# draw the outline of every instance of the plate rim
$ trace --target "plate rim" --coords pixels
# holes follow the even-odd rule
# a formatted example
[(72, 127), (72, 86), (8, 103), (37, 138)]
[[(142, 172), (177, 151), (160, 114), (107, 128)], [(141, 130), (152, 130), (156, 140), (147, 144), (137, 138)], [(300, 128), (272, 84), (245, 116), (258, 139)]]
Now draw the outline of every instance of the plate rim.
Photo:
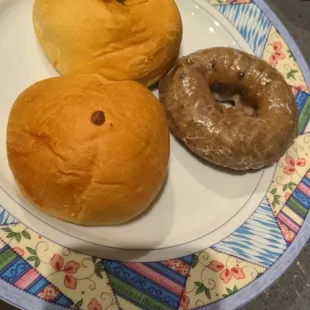
[[(273, 265), (265, 271), (261, 277), (255, 280), (244, 287), (238, 292), (232, 295), (228, 298), (225, 298), (208, 305), (197, 308), (197, 309), (218, 310), (220, 305), (222, 310), (230, 310), (239, 308), (247, 304), (260, 295), (265, 290), (270, 287), (273, 283), (281, 277), (293, 263), (304, 248), (310, 238), (310, 214), (308, 213), (300, 230), (293, 241), (279, 258), (275, 261)], [(252, 0), (262, 11), (271, 22), (273, 26), (277, 29), (295, 56), (303, 76), (308, 87), (310, 87), (310, 70), (304, 57), (292, 36), (278, 17), (264, 0)]]
[[(310, 215), (308, 213), (294, 241), (289, 245), (285, 251), (274, 263), (271, 267), (267, 269), (261, 277), (250, 283), (239, 291), (228, 298), (225, 298), (208, 305), (199, 307), (199, 309), (204, 309), (213, 310), (218, 309), (220, 304), (222, 310), (234, 309), (240, 307), (249, 302), (260, 294), (264, 290), (274, 283), (289, 267), (295, 260), (306, 244), (310, 236)], [(266, 0), (253, 0), (252, 2), (256, 4), (269, 19), (274, 27), (277, 29), (296, 57), (306, 84), (310, 87), (310, 70), (298, 46), (293, 38), (277, 16), (265, 1)], [(25, 294), (21, 297), (34, 301), (37, 303), (40, 302), (45, 309), (68, 309), (58, 305), (46, 302), (36, 296), (33, 296), (24, 291), (21, 291)], [(1, 279), (0, 280), (0, 293), (3, 287), (10, 291), (15, 292), (11, 295), (21, 296), (19, 289)], [(26, 309), (19, 305), (15, 304), (13, 300), (9, 300), (1, 295), (1, 298), (7, 302), (13, 304), (17, 307), (22, 309)]]
[[(4, 200), (8, 202), (8, 209), (10, 203), (20, 207), (25, 212), (29, 214), (36, 222), (39, 221), (45, 226), (52, 231), (48, 233), (42, 233), (45, 238), (63, 247), (69, 247), (70, 242), (82, 242), (77, 246), (71, 247), (74, 251), (89, 255), (93, 255), (101, 249), (105, 252), (105, 259), (140, 262), (161, 261), (182, 256), (191, 255), (192, 253), (186, 253), (186, 247), (192, 244), (196, 252), (204, 250), (206, 246), (210, 247), (231, 235), (239, 226), (234, 225), (233, 229), (228, 233), (223, 234), (218, 238), (212, 237), (219, 231), (224, 230), (226, 225), (231, 225), (235, 218), (242, 214), (247, 213), (240, 222), (240, 226), (250, 218), (254, 214), (257, 207), (261, 204), (265, 197), (265, 192), (260, 199), (253, 198), (257, 194), (257, 189), (263, 187), (268, 187), (271, 185), (263, 182), (265, 178), (272, 175), (271, 182), (276, 172), (276, 165), (262, 169), (257, 184), (243, 205), (234, 215), (221, 225), (209, 232), (193, 239), (173, 245), (166, 245), (153, 248), (142, 246), (144, 247), (129, 248), (125, 246), (117, 245), (111, 245), (111, 239), (107, 245), (101, 244), (96, 241), (91, 241), (87, 238), (74, 235), (71, 231), (67, 232), (64, 225), (61, 227), (48, 222), (49, 217), (40, 220), (40, 213), (37, 212), (24, 206), (22, 202), (11, 195), (7, 189), (0, 185), (0, 193), (3, 192), (4, 196)], [(214, 19), (219, 21), (224, 31), (235, 41), (238, 48), (254, 55), (256, 55), (249, 44), (235, 27), (231, 27), (230, 21), (213, 7), (208, 1), (202, 0), (187, 0), (190, 5), (199, 6), (199, 9)], [(66, 242), (60, 242), (50, 237), (53, 231), (66, 237)], [(132, 259), (126, 258), (131, 251), (138, 253), (145, 253), (141, 257)], [(251, 207), (251, 212), (247, 211), (247, 207), (251, 203), (253, 199), (259, 200), (255, 209)], [(78, 247), (86, 247), (88, 244), (95, 249), (85, 253), (81, 252)], [(12, 215), (27, 227), (31, 227), (29, 223), (23, 221), (21, 217), (14, 212)], [(39, 229), (31, 229), (37, 233), (40, 234)], [(206, 240), (212, 238), (214, 243)], [(118, 255), (114, 255), (113, 251), (117, 251)], [(175, 251), (176, 255), (171, 255), (172, 251)], [(118, 260), (115, 256), (121, 257)], [(203, 246), (199, 245), (204, 242)]]

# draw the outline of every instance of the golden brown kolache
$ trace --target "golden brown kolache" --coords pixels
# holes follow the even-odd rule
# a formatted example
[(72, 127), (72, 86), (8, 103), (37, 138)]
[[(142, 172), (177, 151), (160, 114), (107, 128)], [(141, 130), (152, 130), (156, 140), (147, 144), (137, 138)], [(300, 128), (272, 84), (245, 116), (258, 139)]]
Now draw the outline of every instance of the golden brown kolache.
[[(232, 48), (218, 47), (198, 51), (182, 58), (159, 83), (159, 95), (167, 116), (172, 133), (197, 155), (213, 164), (238, 170), (258, 169), (276, 162), (289, 148), (297, 134), (297, 108), (291, 90), (280, 73), (266, 62), (244, 52)], [(230, 107), (226, 107), (215, 99), (228, 98), (233, 98), (235, 104)]]
[(147, 86), (155, 84), (174, 64), (178, 56), (182, 37), (182, 23), (178, 7), (173, 0), (53, 0), (35, 0), (33, 10), (33, 22), (36, 35), (41, 46), (49, 61), (57, 70), (62, 75), (93, 73), (100, 74), (110, 80), (135, 80)]

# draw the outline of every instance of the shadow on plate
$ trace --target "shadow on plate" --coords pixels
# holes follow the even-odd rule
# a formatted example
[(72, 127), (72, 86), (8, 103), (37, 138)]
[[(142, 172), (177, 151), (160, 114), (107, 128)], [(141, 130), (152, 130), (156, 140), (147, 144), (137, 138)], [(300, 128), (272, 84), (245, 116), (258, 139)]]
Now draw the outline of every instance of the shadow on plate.
[[(263, 173), (264, 169), (257, 170), (239, 171), (217, 166), (202, 159), (190, 150), (179, 140), (173, 136), (171, 136), (173, 148), (172, 146), (174, 156), (178, 159), (191, 175), (201, 184), (213, 192), (223, 197), (230, 198), (237, 198), (251, 193), (253, 189), (257, 186)], [(244, 189), (248, 186), (247, 193)]]

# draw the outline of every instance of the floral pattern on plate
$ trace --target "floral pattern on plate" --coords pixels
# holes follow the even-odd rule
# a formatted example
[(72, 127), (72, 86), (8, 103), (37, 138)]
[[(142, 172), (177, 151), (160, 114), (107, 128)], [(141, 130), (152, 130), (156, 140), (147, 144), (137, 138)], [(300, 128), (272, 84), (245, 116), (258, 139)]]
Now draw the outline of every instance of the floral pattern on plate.
[(26, 261), (23, 259), (24, 251), (19, 247), (12, 248), (0, 239), (0, 279), (30, 294), (38, 297), (44, 300), (58, 305), (64, 307), (71, 307), (74, 303), (45, 278)]
[(216, 251), (213, 249), (208, 249), (195, 255), (192, 267), (186, 285), (185, 291), (181, 299), (180, 308), (184, 310), (200, 307), (214, 302), (229, 296), (235, 293), (256, 279), (264, 273), (266, 269), (263, 267), (223, 253)]
[(286, 202), (290, 197), (292, 193), (301, 180), (307, 172), (308, 168), (310, 164), (310, 134), (306, 134), (298, 137), (292, 146), (287, 152), (281, 159), (278, 163), (277, 166), (274, 179), (267, 194), (267, 198), (269, 202), (272, 207), (274, 214), (277, 215), (281, 210)]
[(252, 2), (252, 0), (207, 0), (210, 4), (215, 5), (236, 4), (243, 4)]
[[(64, 248), (42, 237), (22, 224), (10, 225), (0, 228), (0, 238), (42, 275), (58, 289), (74, 302), (77, 307), (83, 310), (99, 310), (110, 309), (108, 310), (118, 309), (115, 298), (106, 273), (102, 259), (93, 258), (89, 256)], [(46, 300), (52, 298), (53, 293), (53, 289), (50, 287), (40, 293), (44, 295)]]
[(305, 92), (309, 92), (299, 67), (294, 56), (287, 45), (284, 40), (274, 26), (272, 26), (270, 31), (264, 51), (263, 55), (263, 59), (270, 63), (274, 67), (280, 72), (282, 73), (288, 84), (297, 88)]

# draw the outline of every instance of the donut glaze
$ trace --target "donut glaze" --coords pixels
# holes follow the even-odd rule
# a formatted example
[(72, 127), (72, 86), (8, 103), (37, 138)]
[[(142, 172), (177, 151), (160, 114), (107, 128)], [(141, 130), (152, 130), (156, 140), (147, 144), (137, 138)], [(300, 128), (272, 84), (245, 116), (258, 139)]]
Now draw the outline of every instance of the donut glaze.
[[(286, 151), (291, 145), (297, 134), (298, 115), (294, 98), (290, 88), (280, 73), (266, 62), (258, 58), (236, 49), (221, 47), (201, 50), (182, 58), (159, 83), (159, 98), (165, 110), (172, 133), (197, 155), (213, 164), (237, 170), (259, 169), (267, 165), (275, 163)], [(233, 98), (234, 104), (229, 108), (217, 101), (226, 99)]]

